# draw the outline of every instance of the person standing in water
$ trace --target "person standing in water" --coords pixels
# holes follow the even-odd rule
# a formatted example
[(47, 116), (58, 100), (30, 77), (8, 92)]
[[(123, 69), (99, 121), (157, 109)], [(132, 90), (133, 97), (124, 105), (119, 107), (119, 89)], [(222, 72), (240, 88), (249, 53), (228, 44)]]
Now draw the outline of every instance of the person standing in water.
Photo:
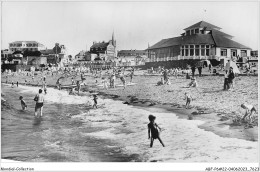
[(42, 93), (42, 89), (39, 89), (39, 93), (35, 96), (34, 101), (36, 101), (35, 110), (35, 117), (37, 117), (37, 113), (39, 109), (40, 111), (40, 115), (42, 118), (42, 114), (44, 99), (44, 95)]
[(27, 106), (24, 100), (23, 101), (23, 96), (20, 96), (19, 98), (21, 101), (22, 110), (26, 110)]
[[(154, 139), (158, 139), (164, 148), (165, 146), (160, 137), (158, 129), (161, 131), (161, 128), (154, 122), (156, 118), (155, 116), (151, 115), (150, 114), (148, 118), (150, 122), (148, 125), (148, 139), (152, 140), (151, 141), (150, 143), (150, 147), (154, 146), (153, 145)], [(150, 134), (151, 132), (151, 136), (150, 138)]]

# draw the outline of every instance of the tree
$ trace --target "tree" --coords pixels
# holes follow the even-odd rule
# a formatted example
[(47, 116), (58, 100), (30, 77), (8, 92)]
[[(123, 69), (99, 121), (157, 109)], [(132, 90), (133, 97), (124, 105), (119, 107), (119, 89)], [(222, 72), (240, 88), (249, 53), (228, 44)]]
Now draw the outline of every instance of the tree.
[(39, 51), (33, 51), (25, 50), (23, 54), (25, 58), (26, 57), (29, 56), (33, 56), (40, 57), (42, 53)]

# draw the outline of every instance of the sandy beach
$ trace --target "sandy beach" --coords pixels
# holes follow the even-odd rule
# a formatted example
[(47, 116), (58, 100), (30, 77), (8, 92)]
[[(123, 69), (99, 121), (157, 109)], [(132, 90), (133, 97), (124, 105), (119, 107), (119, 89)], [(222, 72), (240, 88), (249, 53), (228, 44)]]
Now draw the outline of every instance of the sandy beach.
[[(258, 126), (257, 122), (252, 128), (245, 128), (245, 124), (236, 125), (231, 121), (237, 114), (242, 116), (245, 112), (240, 106), (244, 101), (258, 108), (258, 89), (257, 87), (258, 81), (258, 76), (239, 76), (235, 78), (235, 82), (234, 89), (229, 91), (224, 91), (223, 88), (224, 76), (214, 76), (210, 75), (199, 77), (197, 75), (197, 79), (199, 86), (198, 88), (188, 88), (187, 86), (190, 80), (185, 78), (185, 76), (180, 76), (177, 78), (174, 76), (170, 76), (171, 85), (165, 85), (157, 86), (157, 82), (161, 80), (161, 75), (145, 75), (145, 71), (137, 71), (132, 81), (135, 85), (126, 87), (126, 90), (122, 87), (110, 88), (107, 90), (97, 85), (101, 85), (101, 78), (90, 76), (90, 74), (83, 75), (86, 79), (83, 86), (82, 86), (80, 95), (87, 95), (83, 92), (98, 92), (100, 97), (101, 96), (114, 99), (123, 100), (124, 104), (131, 104), (131, 105), (153, 109), (155, 107), (174, 112), (182, 118), (188, 119), (188, 116), (192, 114), (193, 118), (205, 121), (207, 122), (199, 127), (224, 137), (238, 138), (253, 141), (258, 141)], [(54, 74), (54, 76), (47, 76), (46, 79), (48, 87), (56, 87), (55, 84), (58, 78), (62, 76), (61, 83), (63, 85), (67, 85), (71, 84), (71, 79), (72, 75), (68, 75)], [(185, 109), (184, 93), (189, 92), (192, 96), (194, 100), (191, 102), (191, 106), (189, 109)], [(20, 84), (24, 84), (26, 77), (28, 81), (28, 76), (18, 75), (8, 79), (9, 84), (13, 80), (14, 82), (18, 81)], [(34, 82), (30, 77), (29, 81), (30, 81), (29, 85), (37, 86), (40, 82), (41, 75), (35, 75)], [(116, 85), (122, 84), (118, 77), (116, 80)], [(2, 74), (2, 82), (6, 83), (6, 78)], [(80, 80), (80, 76), (74, 76), (74, 80)], [(127, 77), (126, 76), (127, 84), (131, 78)]]

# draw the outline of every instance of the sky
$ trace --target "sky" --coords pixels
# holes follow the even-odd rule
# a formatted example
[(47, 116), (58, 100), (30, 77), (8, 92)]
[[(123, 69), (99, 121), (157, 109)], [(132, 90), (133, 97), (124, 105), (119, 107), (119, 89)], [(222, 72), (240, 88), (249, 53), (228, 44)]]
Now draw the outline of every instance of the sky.
[(200, 1), (180, 2), (176, 1), (166, 2), (153, 1), (147, 2), (136, 1), (128, 2), (124, 1), (104, 2), (71, 2), (67, 1), (53, 2), (3, 2), (1, 13), (2, 16), (1, 49), (7, 49), (10, 42), (19, 41), (37, 41), (43, 44), (48, 48), (53, 48), (56, 42), (62, 44), (68, 49), (68, 53), (74, 56), (81, 50), (88, 50), (94, 41), (99, 42), (111, 40), (113, 31), (117, 42), (117, 50), (135, 49), (141, 50), (153, 45), (162, 39), (180, 36), (184, 31), (183, 29), (192, 25), (202, 20), (222, 28), (221, 31), (234, 36), (233, 40), (250, 47), (254, 50), (258, 49), (259, 27), (259, 5), (257, 1), (253, 2), (239, 1), (241, 2), (228, 2)]

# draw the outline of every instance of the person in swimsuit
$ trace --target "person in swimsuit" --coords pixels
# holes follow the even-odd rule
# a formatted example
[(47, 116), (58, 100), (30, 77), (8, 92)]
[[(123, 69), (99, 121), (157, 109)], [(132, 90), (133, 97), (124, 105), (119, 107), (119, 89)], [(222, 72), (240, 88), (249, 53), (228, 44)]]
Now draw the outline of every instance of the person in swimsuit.
[(93, 109), (94, 107), (97, 108), (97, 95), (94, 94), (93, 97), (94, 104), (93, 105)]
[[(151, 140), (150, 145), (151, 148), (153, 145), (154, 139), (158, 139), (164, 148), (165, 146), (160, 137), (158, 129), (161, 131), (161, 128), (154, 122), (156, 118), (155, 116), (151, 115), (150, 114), (148, 118), (150, 122), (148, 125), (148, 139), (150, 139)], [(151, 134), (151, 138), (150, 136)]]
[(188, 93), (185, 92), (185, 97), (184, 101), (186, 98), (186, 109), (190, 107), (189, 106), (192, 100), (192, 96)]
[(23, 101), (23, 96), (20, 96), (19, 98), (21, 101), (22, 110), (26, 110), (27, 106), (24, 100)]
[(78, 96), (79, 95), (81, 87), (81, 86), (79, 79), (76, 83), (78, 92)]
[(42, 116), (43, 105), (44, 101), (44, 96), (42, 92), (42, 89), (39, 89), (39, 93), (35, 96), (34, 101), (36, 101), (35, 110), (35, 117), (37, 117), (37, 113), (39, 109), (40, 111), (40, 116)]
[(252, 105), (244, 103), (240, 105), (242, 106), (241, 107), (246, 110), (245, 114), (242, 118), (242, 121), (244, 121), (247, 116), (248, 116), (248, 117), (251, 123), (251, 117), (255, 112), (256, 114), (256, 108)]

